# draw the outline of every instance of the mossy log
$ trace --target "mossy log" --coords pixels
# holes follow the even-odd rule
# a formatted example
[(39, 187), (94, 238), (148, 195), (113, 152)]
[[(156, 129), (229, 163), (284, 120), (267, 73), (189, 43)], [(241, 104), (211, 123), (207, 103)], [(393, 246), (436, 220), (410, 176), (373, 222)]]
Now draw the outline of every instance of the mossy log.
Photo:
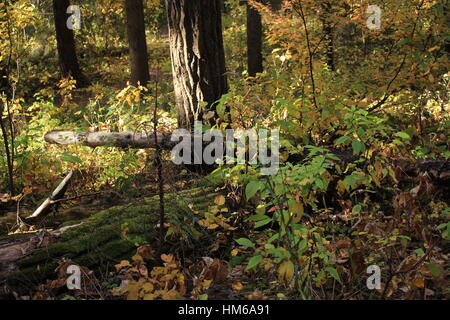
[[(34, 288), (36, 284), (43, 283), (47, 279), (55, 278), (55, 270), (62, 259), (69, 259), (80, 266), (84, 266), (103, 274), (107, 271), (112, 271), (116, 263), (123, 259), (128, 259), (135, 253), (136, 247), (129, 239), (138, 236), (143, 239), (151, 245), (157, 242), (158, 231), (157, 227), (158, 219), (158, 204), (159, 198), (157, 196), (145, 199), (145, 203), (122, 205), (98, 212), (86, 220), (82, 225), (71, 229), (62, 234), (58, 241), (44, 248), (38, 249), (28, 256), (16, 261), (17, 270), (9, 275), (5, 281), (8, 287), (26, 293)], [(199, 210), (207, 209), (215, 197), (214, 188), (209, 186), (204, 186), (166, 195), (166, 214), (192, 215), (192, 209)], [(126, 238), (122, 233), (126, 226)]]

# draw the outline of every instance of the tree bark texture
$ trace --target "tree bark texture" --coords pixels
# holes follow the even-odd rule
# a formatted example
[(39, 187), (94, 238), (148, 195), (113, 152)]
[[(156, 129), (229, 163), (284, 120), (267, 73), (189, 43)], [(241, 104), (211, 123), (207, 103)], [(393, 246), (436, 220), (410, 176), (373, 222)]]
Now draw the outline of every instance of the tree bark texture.
[(77, 86), (80, 87), (85, 86), (88, 82), (82, 73), (77, 59), (74, 35), (73, 30), (69, 29), (67, 25), (67, 22), (70, 16), (67, 12), (67, 10), (70, 5), (70, 0), (53, 0), (53, 11), (55, 24), (55, 28), (60, 69), (62, 77), (65, 78), (72, 76), (77, 82)]
[(249, 3), (247, 3), (247, 49), (248, 71), (249, 76), (252, 77), (256, 76), (257, 73), (261, 73), (263, 69), (262, 42), (263, 36), (262, 24), (261, 17), (258, 11)]
[(203, 115), (214, 110), (214, 103), (228, 90), (226, 75), (221, 16), (221, 0), (166, 0), (166, 5), (169, 27), (170, 48), (171, 54), (175, 96), (179, 127), (191, 129), (195, 120), (202, 120)]
[(138, 81), (140, 84), (145, 86), (149, 80), (149, 72), (148, 55), (146, 39), (144, 15), (144, 9), (143, 0), (125, 0), (125, 5), (127, 20), (127, 26), (129, 49), (131, 72), (131, 85), (137, 85)]

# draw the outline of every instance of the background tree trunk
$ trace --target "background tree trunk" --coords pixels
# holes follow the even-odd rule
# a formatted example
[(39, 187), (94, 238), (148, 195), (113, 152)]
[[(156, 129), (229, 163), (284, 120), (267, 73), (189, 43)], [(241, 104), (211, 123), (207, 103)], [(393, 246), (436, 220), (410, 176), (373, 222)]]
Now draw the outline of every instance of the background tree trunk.
[(143, 0), (125, 0), (125, 4), (127, 20), (127, 25), (129, 48), (131, 71), (131, 84), (136, 85), (139, 81), (140, 84), (145, 86), (149, 80), (149, 73), (148, 56), (146, 38), (144, 16), (144, 9)]
[(56, 37), (60, 68), (62, 77), (65, 78), (71, 76), (77, 81), (77, 85), (79, 88), (88, 84), (87, 80), (82, 73), (77, 60), (74, 36), (73, 30), (69, 29), (67, 26), (67, 21), (70, 16), (67, 12), (67, 10), (70, 5), (70, 0), (53, 0), (53, 9), (55, 24)]
[(331, 23), (330, 17), (332, 13), (332, 4), (329, 2), (323, 2), (321, 5), (323, 12), (321, 19), (323, 27), (324, 37), (326, 49), (326, 56), (327, 64), (331, 71), (335, 71), (334, 44), (334, 38), (332, 22)]
[[(195, 120), (202, 120), (202, 115), (214, 109), (213, 103), (219, 99), (228, 90), (227, 83), (222, 32), (221, 11), (221, 0), (166, 0), (166, 5), (168, 20), (174, 87), (179, 126), (183, 128), (191, 128)], [(207, 106), (202, 106), (201, 102), (205, 102)]]
[(254, 77), (257, 73), (261, 73), (263, 70), (262, 42), (263, 34), (261, 17), (258, 11), (254, 8), (247, 1), (247, 50), (248, 68), (248, 72), (249, 76)]

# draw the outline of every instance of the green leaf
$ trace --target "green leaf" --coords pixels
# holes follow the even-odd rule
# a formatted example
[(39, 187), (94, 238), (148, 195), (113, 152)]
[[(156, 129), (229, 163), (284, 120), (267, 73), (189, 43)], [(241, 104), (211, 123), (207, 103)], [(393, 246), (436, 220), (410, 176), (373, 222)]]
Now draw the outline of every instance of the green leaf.
[(242, 238), (235, 240), (239, 245), (246, 247), (253, 247), (255, 246), (254, 243), (252, 243), (249, 239), (245, 238)]
[(226, 105), (224, 104), (218, 104), (216, 108), (216, 111), (220, 118), (224, 118), (224, 117), (226, 110)]
[(257, 255), (250, 258), (250, 259), (248, 264), (245, 270), (247, 271), (252, 269), (259, 265), (259, 264), (262, 260), (263, 259), (261, 255)]
[(306, 239), (304, 239), (300, 241), (298, 250), (299, 254), (301, 254), (307, 249), (308, 243)]
[(245, 218), (245, 222), (252, 221), (259, 221), (264, 220), (269, 218), (268, 216), (261, 214), (256, 214), (258, 215), (254, 215), (246, 219)]
[(272, 219), (271, 218), (267, 218), (267, 219), (257, 222), (254, 227), (257, 228), (261, 227), (268, 224), (272, 222)]
[(235, 257), (231, 257), (230, 261), (230, 265), (233, 267), (235, 267), (243, 263), (245, 259), (245, 257), (243, 256), (233, 256)]
[(347, 136), (343, 136), (339, 138), (335, 141), (335, 143), (333, 144), (338, 145), (343, 144), (347, 142), (350, 138)]
[(267, 241), (269, 244), (276, 240), (280, 237), (280, 233), (277, 233), (275, 234), (268, 239)]
[(64, 152), (60, 159), (63, 162), (68, 162), (81, 164), (83, 163), (81, 159), (76, 156), (73, 155), (67, 152)]
[(340, 283), (342, 284), (342, 282), (339, 274), (335, 268), (331, 267), (328, 267), (324, 269), (335, 279)]
[(323, 180), (319, 178), (317, 179), (314, 180), (314, 181), (316, 185), (320, 190), (324, 190), (326, 187), (326, 186)]
[(438, 267), (434, 264), (427, 264), (427, 268), (429, 269), (433, 276), (433, 277), (437, 277), (436, 278), (440, 276), (441, 272)]
[(423, 249), (421, 248), (417, 249), (414, 251), (418, 256), (423, 256), (425, 253)]
[(353, 215), (354, 214), (357, 214), (361, 211), (362, 207), (362, 206), (358, 204), (354, 206), (352, 210)]
[(365, 144), (360, 141), (357, 139), (353, 139), (352, 144), (352, 146), (354, 154), (359, 154), (366, 150)]
[(411, 139), (410, 135), (404, 132), (399, 132), (395, 134), (395, 136), (408, 140), (409, 140)]
[(263, 186), (262, 182), (258, 181), (251, 181), (251, 182), (247, 184), (245, 192), (246, 194), (246, 199), (248, 200), (254, 196), (262, 187)]

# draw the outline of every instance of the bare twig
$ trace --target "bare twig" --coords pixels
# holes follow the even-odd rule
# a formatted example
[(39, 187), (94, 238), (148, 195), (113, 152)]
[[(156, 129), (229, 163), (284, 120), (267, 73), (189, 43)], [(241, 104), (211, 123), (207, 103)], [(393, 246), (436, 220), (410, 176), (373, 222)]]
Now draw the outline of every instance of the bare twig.
[[(406, 62), (406, 58), (408, 57), (408, 52), (406, 52), (403, 57), (401, 63), (396, 71), (395, 75), (394, 76), (390, 81), (387, 86), (386, 90), (386, 94), (384, 96), (377, 104), (367, 110), (370, 112), (372, 112), (380, 108), (395, 91), (389, 92), (392, 85), (399, 75), (403, 68)], [(420, 11), (423, 5), (425, 0), (423, 0), (417, 9), (418, 12), (410, 37), (412, 41), (414, 37), (414, 36), (420, 16)]]
[(313, 54), (312, 52), (310, 40), (309, 33), (305, 16), (303, 8), (301, 1), (299, 1), (298, 4), (298, 10), (295, 6), (294, 9), (300, 16), (302, 20), (305, 32), (305, 33), (307, 44), (309, 60), (309, 64), (310, 76), (312, 84), (313, 96), (313, 101), (314, 105), (318, 110), (319, 108), (316, 99), (316, 91), (314, 75), (313, 60)]

